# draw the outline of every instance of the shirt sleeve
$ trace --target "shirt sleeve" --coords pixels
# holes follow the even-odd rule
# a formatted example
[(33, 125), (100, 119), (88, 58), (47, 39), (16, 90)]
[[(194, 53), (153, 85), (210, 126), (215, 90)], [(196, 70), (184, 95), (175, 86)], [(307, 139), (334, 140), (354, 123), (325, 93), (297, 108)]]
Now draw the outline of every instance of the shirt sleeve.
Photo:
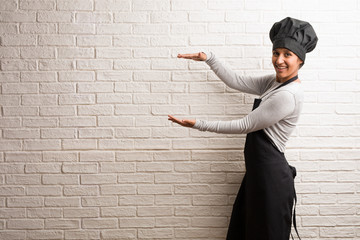
[(261, 95), (269, 88), (275, 77), (274, 74), (257, 77), (253, 76), (245, 76), (238, 74), (217, 58), (214, 53), (210, 52), (204, 52), (207, 56), (206, 62), (217, 76), (229, 87), (240, 91), (246, 93), (257, 95)]
[(265, 101), (260, 104), (260, 106), (250, 113), (245, 117), (241, 119), (229, 121), (213, 121), (197, 120), (193, 128), (197, 129), (201, 131), (207, 131), (219, 133), (232, 134), (240, 134), (252, 132), (269, 127), (275, 124), (289, 115), (292, 114), (295, 108), (295, 98), (293, 94), (288, 91), (284, 90), (279, 90), (274, 93)]

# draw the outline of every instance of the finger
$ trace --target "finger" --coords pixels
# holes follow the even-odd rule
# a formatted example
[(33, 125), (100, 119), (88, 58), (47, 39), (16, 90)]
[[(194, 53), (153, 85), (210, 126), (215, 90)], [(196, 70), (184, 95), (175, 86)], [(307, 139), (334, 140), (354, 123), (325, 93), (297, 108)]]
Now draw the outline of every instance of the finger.
[(169, 119), (170, 120), (176, 123), (181, 124), (182, 124), (182, 121), (170, 115), (168, 115)]
[(194, 53), (190, 54), (178, 54), (178, 57), (181, 58), (192, 59), (198, 57), (199, 57), (198, 53)]

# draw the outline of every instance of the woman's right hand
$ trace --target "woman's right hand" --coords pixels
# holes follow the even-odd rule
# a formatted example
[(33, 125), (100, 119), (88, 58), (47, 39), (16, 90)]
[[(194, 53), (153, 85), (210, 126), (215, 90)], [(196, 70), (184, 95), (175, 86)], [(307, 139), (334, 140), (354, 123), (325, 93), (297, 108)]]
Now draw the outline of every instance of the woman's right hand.
[(203, 61), (207, 60), (207, 55), (203, 52), (198, 52), (200, 53), (184, 54), (178, 54), (177, 57), (180, 58), (191, 59), (195, 61)]

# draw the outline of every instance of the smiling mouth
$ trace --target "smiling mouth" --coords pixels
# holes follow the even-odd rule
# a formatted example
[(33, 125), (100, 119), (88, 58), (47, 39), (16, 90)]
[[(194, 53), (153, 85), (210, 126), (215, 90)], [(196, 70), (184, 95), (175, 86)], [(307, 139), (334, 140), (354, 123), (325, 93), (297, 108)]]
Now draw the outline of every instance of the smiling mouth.
[(280, 67), (276, 65), (276, 67), (275, 65), (276, 69), (280, 70), (281, 71), (287, 69), (287, 67)]

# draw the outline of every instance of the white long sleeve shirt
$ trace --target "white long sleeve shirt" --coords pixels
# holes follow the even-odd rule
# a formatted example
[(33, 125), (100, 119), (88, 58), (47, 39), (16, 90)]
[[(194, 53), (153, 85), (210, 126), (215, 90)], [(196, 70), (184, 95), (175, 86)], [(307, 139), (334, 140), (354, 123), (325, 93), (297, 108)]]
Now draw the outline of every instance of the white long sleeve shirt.
[(240, 91), (246, 93), (258, 95), (262, 100), (260, 106), (250, 113), (245, 118), (229, 121), (208, 121), (197, 119), (193, 128), (203, 131), (207, 131), (219, 133), (236, 134), (248, 133), (263, 129), (272, 142), (281, 152), (285, 152), (286, 143), (296, 126), (302, 107), (304, 95), (300, 82), (293, 82), (284, 86), (279, 89), (273, 90), (281, 84), (276, 81), (276, 75), (274, 74), (259, 77), (243, 76), (236, 73), (216, 58), (214, 54), (210, 52), (206, 52), (207, 56), (206, 62), (218, 77), (229, 87)]

